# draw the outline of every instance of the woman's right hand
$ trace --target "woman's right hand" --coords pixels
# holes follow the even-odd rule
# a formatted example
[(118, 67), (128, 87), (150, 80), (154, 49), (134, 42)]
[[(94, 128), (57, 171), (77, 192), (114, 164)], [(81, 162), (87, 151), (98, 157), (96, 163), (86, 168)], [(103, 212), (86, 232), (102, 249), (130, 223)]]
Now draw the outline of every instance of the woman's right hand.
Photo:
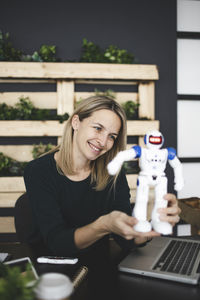
[(118, 211), (112, 211), (112, 212), (108, 214), (103, 216), (104, 220), (104, 224), (109, 233), (114, 233), (118, 235), (119, 235), (127, 240), (135, 239), (135, 243), (138, 244), (146, 242), (147, 240), (152, 238), (156, 236), (160, 236), (160, 234), (155, 232), (156, 231), (152, 231), (145, 233), (138, 232), (133, 229), (134, 225), (136, 225), (138, 221), (137, 220), (137, 219), (131, 216), (129, 216), (125, 213)]
[(129, 216), (125, 213), (118, 211), (114, 211), (106, 215), (103, 215), (93, 222), (89, 224), (82, 227), (76, 229), (74, 235), (74, 240), (77, 248), (82, 249), (87, 247), (91, 245), (98, 240), (104, 236), (110, 233), (114, 233), (128, 240), (134, 239), (135, 244), (140, 244), (145, 242), (155, 236), (161, 235), (153, 231), (145, 233), (136, 232), (133, 228), (136, 223), (137, 225), (137, 219), (133, 217)]

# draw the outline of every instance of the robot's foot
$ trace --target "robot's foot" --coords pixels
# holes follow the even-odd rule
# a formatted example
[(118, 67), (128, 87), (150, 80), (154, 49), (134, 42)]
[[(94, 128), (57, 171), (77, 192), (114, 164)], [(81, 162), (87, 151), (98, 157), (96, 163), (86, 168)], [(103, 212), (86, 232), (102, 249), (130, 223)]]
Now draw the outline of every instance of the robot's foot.
[(151, 231), (151, 224), (147, 221), (140, 221), (134, 226), (134, 230), (138, 232), (147, 232)]
[(156, 221), (152, 221), (152, 226), (154, 230), (155, 231), (164, 235), (172, 234), (172, 225), (167, 222)]

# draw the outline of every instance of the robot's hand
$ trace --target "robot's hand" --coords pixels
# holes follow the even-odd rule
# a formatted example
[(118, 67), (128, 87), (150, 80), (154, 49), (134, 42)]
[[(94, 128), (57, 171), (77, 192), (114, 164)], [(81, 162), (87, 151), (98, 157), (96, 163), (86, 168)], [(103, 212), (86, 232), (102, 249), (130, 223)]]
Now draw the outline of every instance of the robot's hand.
[(107, 166), (108, 172), (110, 175), (114, 175), (120, 170), (122, 165), (124, 161), (123, 156), (123, 151), (119, 152), (116, 156)]
[(175, 183), (174, 187), (176, 191), (178, 191), (182, 190), (182, 189), (184, 186), (184, 180), (183, 179), (179, 179), (179, 181), (175, 182)]
[(121, 163), (120, 163), (115, 159), (113, 160), (107, 165), (108, 173), (111, 175), (115, 175), (120, 169), (123, 162)]
[(112, 161), (107, 165), (108, 173), (111, 175), (115, 175), (120, 169), (124, 161), (129, 161), (135, 158), (136, 157), (136, 153), (134, 149), (132, 147), (131, 149), (123, 151), (120, 151)]

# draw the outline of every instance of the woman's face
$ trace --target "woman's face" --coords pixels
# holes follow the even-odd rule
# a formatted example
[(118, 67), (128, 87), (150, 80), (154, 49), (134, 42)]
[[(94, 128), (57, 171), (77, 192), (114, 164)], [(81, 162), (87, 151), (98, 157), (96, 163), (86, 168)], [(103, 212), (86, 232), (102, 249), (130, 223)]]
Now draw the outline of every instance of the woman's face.
[(118, 115), (112, 111), (106, 109), (102, 109), (94, 112), (91, 116), (81, 121), (79, 119), (78, 115), (74, 115), (72, 119), (72, 126), (74, 130), (73, 143), (73, 147), (75, 158), (76, 159), (94, 160), (108, 151), (112, 148), (120, 130), (121, 125), (121, 121)]

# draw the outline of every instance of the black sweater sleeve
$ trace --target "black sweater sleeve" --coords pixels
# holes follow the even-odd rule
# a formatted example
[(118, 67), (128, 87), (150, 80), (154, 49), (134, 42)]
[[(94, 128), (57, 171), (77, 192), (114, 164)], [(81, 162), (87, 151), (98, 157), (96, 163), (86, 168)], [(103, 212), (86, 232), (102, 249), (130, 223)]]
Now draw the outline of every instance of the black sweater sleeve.
[[(122, 170), (119, 175), (115, 186), (114, 193), (113, 201), (112, 210), (116, 210), (121, 211), (129, 215), (130, 217), (132, 214), (132, 209), (130, 203), (130, 191), (126, 177), (126, 176), (123, 170)], [(114, 234), (113, 235), (113, 236), (115, 240), (123, 250), (128, 250), (134, 247), (134, 240), (127, 240), (118, 235)]]
[(69, 228), (67, 227), (60, 210), (57, 199), (58, 195), (58, 187), (55, 178), (54, 174), (50, 174), (48, 167), (47, 169), (43, 163), (41, 166), (39, 162), (33, 161), (26, 166), (24, 174), (24, 179), (28, 197), (29, 199), (33, 217), (36, 229), (41, 236), (47, 246), (54, 255), (58, 255), (67, 256), (76, 254), (78, 251), (74, 241), (74, 232), (77, 228)]

